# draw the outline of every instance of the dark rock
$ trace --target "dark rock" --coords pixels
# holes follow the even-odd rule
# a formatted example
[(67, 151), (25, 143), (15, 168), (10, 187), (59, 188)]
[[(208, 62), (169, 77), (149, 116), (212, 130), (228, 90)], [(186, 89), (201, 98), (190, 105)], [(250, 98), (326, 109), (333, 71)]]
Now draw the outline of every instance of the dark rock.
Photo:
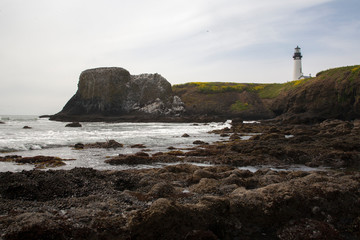
[(360, 90), (360, 81), (359, 68), (355, 65), (346, 67), (331, 69), (323, 72), (315, 78), (309, 79), (301, 84), (297, 85), (289, 91), (283, 91), (270, 105), (270, 109), (279, 115), (279, 118), (288, 123), (301, 123), (305, 124), (322, 122), (327, 119), (333, 119), (352, 120), (360, 117), (360, 101), (358, 97)]
[(195, 150), (191, 150), (185, 153), (186, 156), (210, 156), (217, 155), (222, 153), (222, 151), (215, 149), (197, 149)]
[(109, 140), (105, 142), (98, 142), (89, 144), (85, 144), (84, 147), (87, 148), (111, 148), (115, 149), (118, 148), (122, 148), (123, 146), (124, 145), (114, 140)]
[(39, 118), (49, 118), (53, 115), (40, 115)]
[[(91, 169), (78, 168), (67, 171), (30, 171), (0, 173), (0, 216), (1, 238), (8, 239), (62, 239), (108, 239), (114, 238), (125, 239), (359, 239), (360, 185), (360, 146), (359, 123), (343, 121), (331, 122), (320, 124), (302, 125), (274, 124), (270, 121), (257, 124), (243, 124), (232, 128), (233, 132), (239, 135), (244, 132), (251, 134), (264, 133), (256, 139), (228, 141), (194, 148), (182, 158), (162, 153), (151, 156), (143, 152), (132, 155), (123, 155), (105, 161), (111, 164), (128, 164), (181, 163), (160, 168), (99, 171)], [(282, 171), (293, 164), (304, 164), (308, 166), (330, 166), (336, 169), (318, 169), (319, 171)], [(238, 166), (259, 166), (266, 165), (281, 169), (277, 172), (265, 167), (256, 171), (240, 170)], [(10, 155), (4, 157), (0, 157), (0, 161), (23, 161), (21, 156)], [(183, 163), (191, 161), (215, 164), (209, 167), (202, 167)], [(289, 133), (294, 134), (292, 138), (285, 138)], [(26, 159), (31, 162), (37, 160)]]
[(209, 144), (205, 142), (200, 140), (196, 140), (192, 143), (198, 145), (204, 145)]
[(134, 155), (138, 156), (149, 157), (149, 154), (144, 152), (138, 152)]
[(235, 126), (243, 124), (243, 119), (239, 118), (233, 118), (231, 123), (232, 123), (233, 126)]
[(212, 232), (208, 230), (194, 230), (186, 234), (185, 239), (186, 240), (218, 240), (218, 237)]
[(240, 137), (237, 133), (233, 133), (230, 137), (230, 140), (235, 140), (240, 139)]
[(170, 184), (165, 182), (161, 182), (154, 185), (149, 192), (149, 196), (150, 195), (157, 198), (169, 197), (175, 194), (176, 192), (175, 187)]
[(1, 121), (0, 120), (0, 124), (5, 124), (5, 122)]
[(34, 157), (25, 157), (18, 159), (15, 160), (15, 162), (22, 164), (34, 164), (36, 168), (41, 168), (56, 167), (66, 165), (64, 161), (65, 160), (58, 157), (46, 156), (36, 156)]
[(32, 127), (26, 126), (24, 126), (23, 129), (32, 129)]
[(132, 75), (126, 70), (122, 68), (110, 67), (112, 68), (99, 68), (86, 70), (81, 73), (76, 94), (70, 99), (61, 112), (51, 117), (54, 120), (61, 120), (74, 118), (77, 116), (87, 116), (88, 121), (99, 117), (106, 118), (129, 115), (147, 115), (174, 116), (183, 113), (184, 109), (181, 99), (173, 94), (171, 84), (159, 74), (150, 74)]
[(76, 143), (74, 146), (75, 149), (84, 149), (85, 145), (81, 143)]
[(277, 235), (278, 235), (279, 239), (284, 240), (308, 239), (319, 239), (317, 240), (328, 239), (339, 240), (343, 239), (339, 234), (337, 230), (331, 225), (327, 223), (311, 219), (301, 219), (297, 221), (289, 223), (289, 224), (279, 231)]
[(78, 122), (73, 122), (68, 124), (64, 127), (82, 127), (82, 125)]
[(0, 172), (0, 222), (2, 239), (89, 239), (89, 235), (94, 239), (262, 239), (359, 239), (359, 216), (360, 176), (358, 172), (327, 171), (323, 172), (281, 171), (261, 170), (255, 173), (240, 170), (236, 167), (222, 166), (202, 167), (186, 164), (181, 164), (162, 168), (119, 171), (97, 171), (92, 169), (80, 168), (69, 170), (46, 171)]
[(137, 155), (128, 155), (126, 156), (120, 156), (107, 160), (105, 160), (105, 162), (111, 165), (123, 165), (121, 164), (130, 165), (149, 164), (153, 163), (153, 159), (147, 156)]
[(61, 166), (66, 165), (64, 161), (74, 160), (72, 159), (62, 159), (58, 157), (48, 156), (41, 156), (27, 157), (23, 157), (15, 155), (8, 155), (10, 156), (0, 157), (0, 162), (14, 162), (20, 164), (34, 164), (37, 169), (57, 167)]
[(132, 147), (130, 148), (145, 148), (147, 147), (143, 144), (135, 144), (130, 146)]
[(189, 137), (191, 136), (189, 135), (185, 133), (185, 134), (182, 135), (182, 137), (186, 137), (184, 138)]
[(22, 157), (18, 155), (6, 155), (8, 156), (0, 157), (0, 162), (14, 162), (18, 159), (21, 159)]
[(165, 154), (170, 155), (179, 156), (183, 156), (186, 154), (182, 151), (178, 150), (179, 151), (173, 150), (175, 151), (170, 151)]
[(166, 153), (162, 152), (157, 152), (152, 155), (153, 157), (158, 156), (162, 156)]

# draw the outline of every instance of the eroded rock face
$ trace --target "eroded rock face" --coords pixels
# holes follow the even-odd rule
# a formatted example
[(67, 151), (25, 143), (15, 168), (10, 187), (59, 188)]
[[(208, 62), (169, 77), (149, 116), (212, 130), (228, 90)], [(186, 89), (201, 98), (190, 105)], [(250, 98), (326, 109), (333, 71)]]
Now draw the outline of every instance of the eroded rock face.
[(184, 110), (183, 104), (180, 98), (174, 95), (172, 91), (171, 84), (163, 77), (159, 74), (150, 74), (132, 75), (126, 70), (122, 68), (113, 67), (109, 68), (99, 68), (86, 70), (81, 73), (76, 94), (70, 99), (61, 112), (53, 116), (54, 119), (69, 116), (80, 115), (115, 116), (143, 114), (151, 115), (170, 116), (180, 115)]
[(294, 123), (317, 123), (329, 119), (353, 120), (360, 118), (360, 100), (359, 96), (360, 88), (360, 74), (359, 67), (354, 66), (332, 69), (318, 73), (316, 78), (310, 80), (302, 85), (291, 90), (282, 92), (277, 98), (273, 100), (269, 107), (273, 111), (285, 122)]

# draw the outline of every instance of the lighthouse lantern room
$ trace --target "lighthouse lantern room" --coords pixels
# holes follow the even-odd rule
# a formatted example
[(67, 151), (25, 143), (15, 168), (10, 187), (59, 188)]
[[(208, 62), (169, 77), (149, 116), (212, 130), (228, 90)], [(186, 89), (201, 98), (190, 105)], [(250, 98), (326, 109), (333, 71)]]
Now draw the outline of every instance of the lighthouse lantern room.
[(293, 55), (294, 61), (294, 65), (293, 80), (297, 80), (302, 78), (303, 77), (302, 68), (302, 64), (301, 60), (302, 58), (301, 51), (300, 51), (301, 49), (298, 45), (295, 49), (294, 56)]

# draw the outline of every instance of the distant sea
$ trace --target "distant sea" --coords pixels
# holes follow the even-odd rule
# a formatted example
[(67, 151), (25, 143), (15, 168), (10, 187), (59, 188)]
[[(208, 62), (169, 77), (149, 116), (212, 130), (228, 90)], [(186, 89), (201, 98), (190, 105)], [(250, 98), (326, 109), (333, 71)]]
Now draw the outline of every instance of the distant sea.
[[(199, 140), (211, 143), (222, 140), (227, 140), (227, 138), (223, 138), (218, 135), (209, 133), (209, 131), (230, 127), (230, 121), (217, 123), (200, 124), (190, 123), (106, 123), (100, 122), (82, 123), (82, 128), (74, 128), (64, 127), (68, 123), (51, 121), (46, 118), (39, 118), (38, 116), (18, 115), (0, 115), (0, 120), (6, 124), (0, 124), (0, 156), (11, 155), (19, 155), (24, 157), (41, 155), (50, 156), (55, 156), (67, 159), (77, 159), (74, 161), (67, 161), (66, 165), (55, 169), (70, 169), (76, 167), (89, 167), (102, 170), (109, 169), (126, 169), (130, 166), (112, 166), (103, 162), (108, 158), (122, 154), (129, 154), (139, 152), (142, 149), (130, 148), (131, 145), (138, 144), (144, 144), (149, 151), (150, 154), (161, 151), (166, 152), (168, 147), (185, 148), (193, 147), (193, 141)], [(123, 144), (124, 148), (112, 149), (94, 149), (76, 150), (72, 147), (77, 143), (87, 143), (104, 142), (112, 139)], [(13, 163), (6, 163), (0, 162), (0, 171), (17, 171), (34, 169), (32, 165), (17, 165)], [(186, 133), (191, 137), (185, 138), (181, 136)], [(24, 125), (30, 127), (30, 129), (23, 129)]]

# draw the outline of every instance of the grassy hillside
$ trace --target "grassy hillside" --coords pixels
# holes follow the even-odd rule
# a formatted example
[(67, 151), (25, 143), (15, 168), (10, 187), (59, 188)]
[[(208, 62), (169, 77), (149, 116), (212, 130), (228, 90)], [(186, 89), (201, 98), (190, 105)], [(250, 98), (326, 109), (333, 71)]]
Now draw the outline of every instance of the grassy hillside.
[(316, 77), (297, 88), (289, 91), (284, 91), (271, 103), (271, 109), (278, 115), (283, 113), (285, 118), (295, 122), (306, 122), (321, 121), (325, 119), (333, 118), (350, 120), (360, 118), (360, 66), (356, 65), (326, 70), (318, 73)]
[[(321, 92), (319, 96), (323, 96), (322, 101), (332, 102), (333, 98), (346, 104), (353, 104), (359, 101), (359, 91), (355, 90), (360, 78), (360, 66), (348, 66), (319, 72), (316, 77), (288, 82), (280, 84), (276, 83), (270, 84), (244, 83), (220, 82), (192, 82), (173, 86), (173, 90), (175, 94), (180, 96), (190, 114), (207, 114), (237, 116), (248, 118), (252, 118), (256, 117), (263, 118), (268, 118), (285, 112), (290, 110), (291, 100), (289, 103), (289, 98), (295, 94), (301, 95), (304, 99), (298, 99), (297, 104), (310, 105), (318, 101), (316, 93), (311, 96), (304, 96), (299, 93), (304, 92), (314, 92), (313, 88), (317, 89), (317, 93)], [(334, 91), (329, 90), (336, 89), (338, 95), (334, 96)], [(329, 99), (325, 98), (329, 95)], [(299, 108), (307, 108), (303, 106)]]
[(280, 84), (278, 83), (269, 84), (247, 83), (221, 82), (192, 82), (184, 84), (173, 85), (173, 91), (178, 94), (181, 95), (188, 91), (193, 93), (208, 94), (214, 94), (234, 92), (240, 93), (244, 91), (255, 93), (261, 98), (266, 99), (276, 98), (280, 93), (282, 91), (286, 91), (297, 87), (312, 79), (310, 78), (307, 79), (297, 80)]

